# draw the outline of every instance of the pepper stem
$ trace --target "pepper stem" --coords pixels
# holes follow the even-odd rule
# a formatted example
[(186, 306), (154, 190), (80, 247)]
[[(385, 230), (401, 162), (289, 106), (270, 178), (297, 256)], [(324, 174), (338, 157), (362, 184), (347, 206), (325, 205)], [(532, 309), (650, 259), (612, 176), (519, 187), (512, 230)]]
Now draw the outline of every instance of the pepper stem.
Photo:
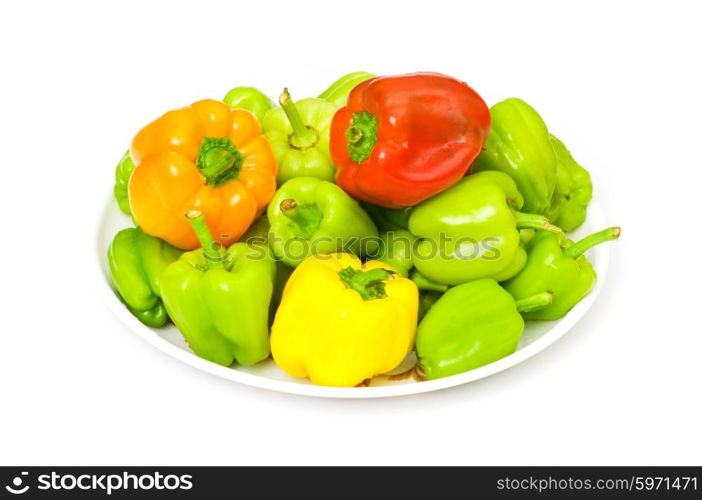
[(529, 312), (543, 308), (553, 303), (553, 292), (549, 291), (541, 293), (523, 298), (516, 301), (516, 307), (518, 312)]
[(410, 278), (415, 284), (419, 290), (428, 290), (432, 291), (445, 292), (448, 290), (449, 286), (444, 284), (440, 284), (430, 280), (420, 273), (414, 269), (411, 274)]
[(361, 141), (363, 137), (363, 132), (360, 128), (355, 126), (351, 126), (347, 132), (347, 139), (349, 143), (354, 145)]
[(279, 207), (282, 214), (293, 222), (299, 234), (305, 238), (311, 238), (320, 227), (323, 215), (320, 209), (315, 205), (299, 205), (292, 197), (281, 201)]
[(214, 240), (206, 223), (203, 213), (199, 210), (189, 210), (185, 215), (187, 219), (194, 231), (200, 242), (208, 269), (219, 269), (224, 268), (223, 256), (220, 251), (222, 247), (220, 243)]
[(229, 137), (204, 137), (199, 148), (196, 165), (201, 174), (205, 179), (207, 184), (216, 187), (238, 178), (244, 158)]
[(315, 131), (306, 125), (293, 101), (286, 86), (279, 98), (279, 102), (281, 107), (285, 113), (292, 128), (293, 132), (289, 138), (289, 142), (290, 146), (296, 149), (306, 149), (313, 146), (318, 142), (319, 138)]
[(352, 114), (352, 123), (346, 131), (345, 136), (347, 143), (347, 151), (352, 161), (359, 164), (367, 160), (370, 156), (378, 139), (378, 129), (379, 125), (375, 116), (365, 111)]
[(283, 215), (295, 221), (298, 216), (299, 212), (297, 202), (293, 199), (284, 199), (280, 204), (280, 209)]
[(364, 271), (349, 266), (338, 272), (340, 278), (347, 288), (352, 289), (359, 293), (364, 300), (369, 300), (378, 299), (386, 297), (385, 285), (384, 280), (390, 279), (395, 273), (389, 270), (380, 268), (376, 268)]
[(516, 227), (519, 229), (529, 229), (542, 230), (554, 233), (563, 233), (562, 229), (554, 225), (545, 217), (540, 215), (525, 213), (514, 210), (512, 210), (516, 221)]
[(592, 247), (605, 242), (618, 239), (621, 233), (621, 227), (611, 227), (589, 235), (583, 238), (566, 249), (564, 251), (564, 256), (566, 257), (575, 259), (579, 257)]

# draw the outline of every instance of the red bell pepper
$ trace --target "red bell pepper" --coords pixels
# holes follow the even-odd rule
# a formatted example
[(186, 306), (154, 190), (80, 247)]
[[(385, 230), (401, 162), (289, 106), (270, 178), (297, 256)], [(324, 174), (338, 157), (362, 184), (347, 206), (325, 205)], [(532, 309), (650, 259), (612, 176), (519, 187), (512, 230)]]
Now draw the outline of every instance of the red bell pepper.
[(330, 151), (333, 162), (337, 168), (336, 183), (355, 198), (390, 208), (413, 206), (458, 182), (466, 173), (481, 150), (490, 128), (490, 111), (480, 96), (465, 83), (451, 77), (435, 73), (416, 73), (405, 75), (372, 78), (356, 86), (349, 95), (348, 104), (337, 111), (331, 124)]

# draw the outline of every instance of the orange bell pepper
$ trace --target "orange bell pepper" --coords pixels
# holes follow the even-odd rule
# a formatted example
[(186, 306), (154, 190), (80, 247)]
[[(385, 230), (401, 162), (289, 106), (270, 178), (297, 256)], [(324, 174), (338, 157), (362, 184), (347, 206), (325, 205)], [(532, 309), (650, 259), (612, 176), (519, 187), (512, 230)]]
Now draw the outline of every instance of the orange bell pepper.
[(201, 210), (215, 239), (225, 246), (235, 243), (270, 201), (276, 189), (277, 162), (267, 138), (262, 134), (260, 125), (254, 114), (242, 109), (233, 109), (221, 102), (213, 100), (203, 100), (186, 107), (168, 112), (145, 127), (135, 136), (131, 144), (130, 155), (136, 166), (130, 178), (128, 189), (131, 212), (137, 223), (146, 233), (158, 237), (179, 248), (188, 250), (199, 248), (199, 241), (183, 214), (189, 210)]

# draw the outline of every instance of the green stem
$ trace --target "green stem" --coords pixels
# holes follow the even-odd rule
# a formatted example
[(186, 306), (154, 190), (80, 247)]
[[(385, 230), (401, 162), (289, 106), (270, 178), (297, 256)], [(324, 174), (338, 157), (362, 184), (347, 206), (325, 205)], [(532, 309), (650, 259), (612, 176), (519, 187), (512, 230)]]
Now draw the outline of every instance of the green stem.
[(293, 222), (299, 234), (305, 238), (311, 238), (320, 227), (323, 216), (322, 212), (315, 204), (309, 205), (299, 205), (292, 197), (281, 201), (279, 207), (282, 214)]
[(244, 157), (228, 137), (204, 137), (200, 145), (196, 161), (196, 165), (201, 174), (205, 179), (207, 184), (215, 187), (226, 183), (237, 178), (241, 169), (243, 163)]
[(535, 214), (523, 213), (512, 209), (516, 222), (516, 227), (519, 229), (529, 229), (542, 230), (554, 233), (563, 233), (562, 229), (552, 224), (546, 217)]
[(187, 219), (194, 231), (200, 242), (208, 269), (219, 269), (224, 268), (224, 263), (220, 251), (221, 245), (213, 239), (202, 212), (198, 210), (189, 210), (185, 215)]
[(377, 268), (365, 271), (353, 268), (350, 266), (338, 272), (340, 278), (347, 288), (352, 289), (359, 293), (364, 300), (372, 300), (386, 297), (385, 286), (384, 280), (390, 279), (395, 273), (387, 269)]
[(526, 297), (516, 301), (516, 307), (518, 312), (529, 312), (543, 308), (553, 303), (553, 293), (550, 291), (546, 291), (538, 294)]
[(426, 290), (442, 292), (446, 292), (450, 287), (447, 285), (437, 283), (430, 280), (420, 273), (414, 269), (411, 274), (410, 278), (417, 286), (418, 290)]
[(347, 142), (347, 150), (351, 159), (356, 163), (361, 163), (367, 160), (372, 152), (378, 139), (378, 129), (379, 125), (375, 116), (363, 110), (362, 112), (353, 114), (351, 126), (346, 131), (345, 135)]
[(299, 217), (299, 211), (297, 203), (294, 199), (283, 199), (280, 204), (280, 209), (283, 214), (284, 215), (292, 220), (296, 221)]
[(289, 140), (291, 147), (298, 149), (306, 149), (317, 143), (318, 139), (317, 133), (305, 124), (296, 106), (293, 101), (287, 88), (284, 88), (279, 100), (281, 107), (285, 113), (292, 128), (293, 132)]
[(363, 132), (360, 128), (355, 126), (350, 126), (347, 132), (347, 139), (350, 144), (355, 145), (362, 140), (364, 136)]
[(579, 257), (592, 247), (605, 242), (618, 239), (621, 233), (621, 227), (611, 227), (589, 235), (583, 238), (569, 247), (564, 252), (564, 256), (575, 259)]

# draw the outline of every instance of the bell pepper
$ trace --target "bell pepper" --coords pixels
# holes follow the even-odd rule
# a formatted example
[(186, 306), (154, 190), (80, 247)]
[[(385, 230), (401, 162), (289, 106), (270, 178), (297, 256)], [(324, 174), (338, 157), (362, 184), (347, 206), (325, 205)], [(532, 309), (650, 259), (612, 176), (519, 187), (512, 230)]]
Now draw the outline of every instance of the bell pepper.
[(438, 301), (443, 294), (442, 292), (428, 290), (426, 291), (420, 291), (419, 298), (418, 323), (420, 323), (434, 304)]
[(421, 291), (434, 291), (442, 293), (447, 291), (449, 288), (449, 286), (444, 284), (438, 283), (430, 280), (420, 273), (417, 269), (413, 269), (409, 277)]
[(262, 215), (256, 219), (238, 241), (247, 243), (268, 245), (268, 234), (270, 229), (270, 225), (266, 215)]
[(417, 320), (418, 290), (410, 280), (400, 277), (384, 263), (370, 260), (364, 264), (352, 254), (338, 253), (329, 255), (312, 255), (295, 269), (286, 287), (272, 327), (270, 342), (274, 361), (284, 371), (293, 377), (309, 377), (314, 384), (333, 386), (354, 386), (378, 374), (385, 373), (397, 367), (412, 349)]
[(521, 272), (504, 284), (505, 289), (518, 300), (525, 298), (539, 290), (547, 289), (553, 292), (553, 303), (547, 307), (535, 311), (523, 313), (527, 320), (554, 320), (562, 317), (590, 291), (596, 281), (596, 273), (592, 265), (583, 255), (585, 251), (598, 244), (617, 239), (621, 231), (620, 227), (611, 227), (588, 236), (575, 243), (560, 235), (538, 232), (527, 246), (527, 264)]
[(544, 214), (550, 205), (555, 186), (557, 162), (546, 125), (540, 115), (526, 102), (517, 98), (509, 98), (491, 107), (492, 126), (483, 151), (474, 164), (473, 171), (497, 170), (509, 174), (515, 181), (520, 192), (524, 198), (524, 210), (531, 213)]
[(416, 346), (420, 370), (427, 379), (435, 379), (450, 376), (480, 367), (500, 359), (514, 352), (524, 329), (524, 321), (520, 312), (547, 306), (553, 298), (551, 292), (543, 291), (516, 302), (495, 280), (481, 279), (453, 287), (441, 296), (428, 311), (417, 329)]
[(237, 243), (225, 251), (214, 240), (200, 211), (187, 211), (186, 217), (201, 243), (202, 249), (184, 253), (179, 260), (168, 266), (161, 276), (160, 284), (163, 301), (168, 313), (194, 352), (203, 359), (228, 367), (235, 360), (242, 365), (252, 365), (268, 357), (270, 353), (268, 333), (269, 306), (275, 282), (275, 263), (266, 246)]
[(178, 259), (182, 252), (159, 239), (146, 234), (139, 228), (127, 228), (118, 232), (108, 248), (108, 268), (110, 279), (119, 295), (131, 313), (149, 327), (159, 327), (164, 325), (168, 319), (165, 308), (162, 303), (159, 283), (160, 275), (168, 265)]
[(346, 105), (349, 94), (353, 88), (362, 82), (371, 78), (377, 76), (363, 71), (358, 71), (344, 75), (334, 82), (323, 92), (318, 97), (333, 104), (339, 108)]
[(233, 109), (220, 101), (204, 100), (183, 108), (168, 112), (141, 130), (133, 139), (130, 154), (136, 166), (129, 182), (129, 200), (132, 213), (137, 223), (148, 234), (159, 237), (180, 249), (196, 249), (199, 243), (189, 224), (184, 220), (183, 213), (191, 209), (201, 210), (218, 241), (227, 246), (236, 241), (263, 210), (275, 192), (276, 161), (267, 138), (261, 132), (259, 124), (252, 112), (241, 109)]
[(578, 164), (562, 142), (551, 134), (550, 139), (557, 161), (556, 184), (551, 204), (545, 215), (555, 224), (567, 232), (571, 231), (580, 226), (585, 220), (587, 207), (592, 197), (593, 186), (588, 171)]
[(422, 239), (413, 256), (413, 262), (418, 271), (430, 280), (440, 284), (454, 285), (482, 278), (491, 278), (501, 281), (516, 275), (526, 263), (526, 253), (520, 242), (520, 228), (543, 229), (560, 233), (558, 228), (551, 225), (545, 217), (517, 211), (523, 206), (523, 199), (514, 181), (506, 174), (494, 170), (468, 175), (456, 185), (415, 207), (409, 219), (410, 232)]
[(413, 206), (455, 184), (464, 176), (481, 150), (490, 128), (489, 110), (479, 95), (463, 82), (444, 75), (433, 73), (417, 73), (407, 75), (379, 77), (362, 82), (351, 91), (347, 105), (337, 111), (332, 122), (330, 145), (331, 157), (337, 168), (336, 183), (355, 198), (384, 207), (397, 208)]
[(115, 183), (113, 191), (116, 200), (121, 211), (127, 215), (131, 215), (131, 211), (129, 206), (128, 191), (128, 184), (131, 174), (135, 167), (135, 166), (127, 150), (115, 168)]
[(271, 246), (275, 255), (289, 265), (295, 267), (311, 254), (345, 251), (358, 255), (371, 255), (378, 250), (378, 232), (372, 221), (355, 200), (351, 198), (335, 184), (312, 177), (299, 177), (287, 181), (276, 193), (268, 207), (268, 218), (271, 227), (270, 232)]
[(449, 287), (446, 285), (434, 282), (428, 279), (415, 269), (412, 258), (419, 243), (418, 239), (408, 231), (404, 230), (399, 230), (395, 231), (391, 231), (381, 234), (378, 241), (378, 250), (372, 255), (372, 259), (387, 263), (403, 277), (408, 277), (413, 281), (420, 291), (430, 291), (445, 292)]
[(253, 113), (259, 122), (262, 122), (264, 116), (269, 110), (273, 108), (273, 104), (268, 96), (256, 88), (252, 87), (241, 86), (232, 88), (224, 97), (223, 102), (233, 108), (244, 109)]
[(533, 237), (536, 233), (537, 231), (534, 229), (525, 228), (519, 230), (520, 236), (520, 238), (522, 245), (526, 245)]
[(403, 230), (408, 229), (409, 223), (409, 216), (413, 207), (409, 207), (398, 209), (392, 209), (364, 202), (361, 202), (361, 205), (375, 223), (379, 230), (384, 232), (388, 231)]
[[(269, 319), (271, 324), (276, 310), (280, 302), (282, 296), (282, 292), (287, 281), (292, 273), (293, 268), (289, 266), (279, 259), (275, 259), (276, 265), (276, 279), (270, 306), (270, 315)], [(240, 239), (241, 242), (258, 245), (264, 245), (270, 248), (269, 234), (270, 226), (267, 216), (263, 215), (257, 219)]]
[(278, 186), (295, 177), (314, 177), (324, 180), (333, 180), (335, 172), (329, 153), (329, 134), (332, 118), (337, 107), (327, 101), (317, 98), (307, 98), (294, 103), (286, 87), (280, 97), (280, 108), (273, 109), (266, 114), (263, 120), (263, 130), (269, 139), (279, 165), (278, 178)]
[(394, 269), (403, 277), (408, 277), (413, 265), (412, 258), (413, 248), (416, 244), (417, 238), (406, 230), (398, 230), (385, 232), (379, 236), (377, 251), (372, 255), (373, 259), (389, 264)]

